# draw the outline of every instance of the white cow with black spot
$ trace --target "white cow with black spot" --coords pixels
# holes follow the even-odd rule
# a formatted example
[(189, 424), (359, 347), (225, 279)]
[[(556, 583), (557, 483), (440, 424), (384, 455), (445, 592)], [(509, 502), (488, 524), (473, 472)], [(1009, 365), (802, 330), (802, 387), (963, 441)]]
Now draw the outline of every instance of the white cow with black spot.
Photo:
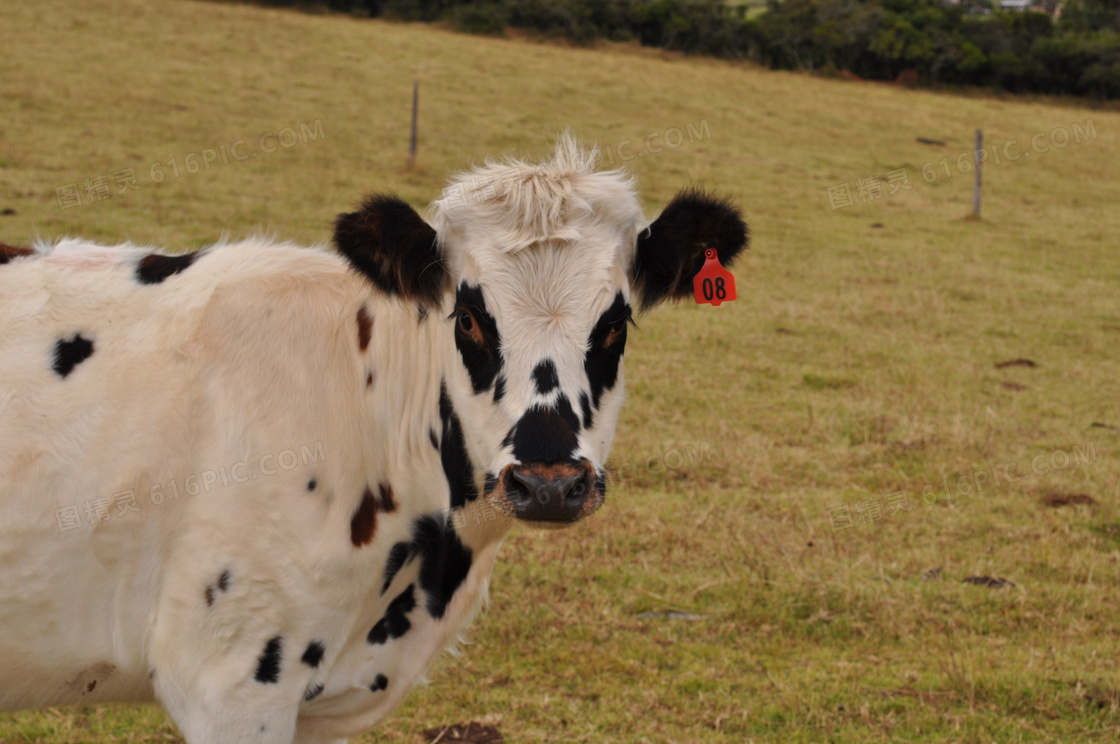
[(333, 743), (368, 730), (396, 707), (438, 653), (452, 643), (480, 604), (502, 538), (517, 519), (543, 528), (572, 524), (604, 503), (604, 469), (623, 396), (622, 358), (634, 295), (643, 307), (688, 295), (707, 248), (715, 248), (726, 265), (747, 243), (746, 225), (732, 205), (691, 189), (677, 196), (651, 225), (643, 216), (632, 181), (617, 171), (595, 172), (594, 156), (565, 135), (550, 163), (493, 163), (454, 178), (426, 222), (398, 198), (377, 195), (335, 222), (337, 253), (257, 238), (172, 257), (131, 245), (107, 247), (71, 239), (30, 249), (0, 248), (0, 710), (110, 701), (161, 701), (191, 744)]

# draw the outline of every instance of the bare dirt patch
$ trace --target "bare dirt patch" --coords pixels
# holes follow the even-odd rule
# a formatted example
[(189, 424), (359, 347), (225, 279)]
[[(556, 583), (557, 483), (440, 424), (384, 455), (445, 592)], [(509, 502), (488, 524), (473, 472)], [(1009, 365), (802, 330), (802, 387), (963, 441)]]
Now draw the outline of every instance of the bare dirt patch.
[(1018, 358), (996, 363), (994, 368), (1001, 369), (1019, 366), (1031, 368), (1035, 368), (1038, 366), (1036, 362), (1027, 358)]
[(473, 721), (465, 724), (452, 724), (423, 731), (424, 738), (431, 744), (441, 744), (447, 742), (451, 742), (475, 744), (497, 744), (505, 740), (496, 727)]
[(1064, 506), (1081, 505), (1096, 506), (1098, 501), (1085, 494), (1069, 494), (1057, 492), (1051, 492), (1044, 496), (1041, 500), (1044, 505), (1049, 507), (1056, 508)]

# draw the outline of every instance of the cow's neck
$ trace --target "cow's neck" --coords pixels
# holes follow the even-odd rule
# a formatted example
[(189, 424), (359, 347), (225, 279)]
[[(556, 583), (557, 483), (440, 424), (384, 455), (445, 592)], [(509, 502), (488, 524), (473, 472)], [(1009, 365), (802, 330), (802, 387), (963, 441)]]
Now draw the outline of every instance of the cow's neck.
[(370, 345), (363, 357), (368, 388), (369, 413), (375, 441), (391, 444), (372, 454), (379, 470), (389, 473), (393, 488), (421, 513), (438, 514), (452, 524), (466, 545), (477, 551), (501, 542), (513, 521), (490, 506), (482, 495), (486, 466), (471, 459), (469, 437), (463, 419), (466, 413), (454, 404), (458, 387), (469, 384), (446, 320), (451, 307), (421, 313), (414, 304), (379, 299), (375, 293), (368, 302), (372, 321)]

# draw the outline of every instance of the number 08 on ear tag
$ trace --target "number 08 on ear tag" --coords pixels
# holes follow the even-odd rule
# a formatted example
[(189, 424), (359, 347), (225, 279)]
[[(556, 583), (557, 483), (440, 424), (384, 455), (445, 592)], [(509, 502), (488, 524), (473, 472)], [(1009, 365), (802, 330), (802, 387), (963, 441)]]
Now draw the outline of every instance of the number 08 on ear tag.
[(705, 263), (701, 269), (694, 278), (694, 294), (696, 303), (717, 306), (724, 302), (729, 302), (737, 299), (734, 276), (720, 264), (716, 250), (708, 247), (705, 251)]

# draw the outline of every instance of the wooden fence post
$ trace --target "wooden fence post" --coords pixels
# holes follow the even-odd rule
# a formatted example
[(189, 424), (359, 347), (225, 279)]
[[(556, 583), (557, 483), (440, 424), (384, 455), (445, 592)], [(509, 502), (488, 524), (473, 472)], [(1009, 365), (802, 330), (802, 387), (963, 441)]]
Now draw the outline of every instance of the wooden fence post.
[(417, 130), (418, 108), (418, 90), (419, 82), (417, 78), (414, 82), (412, 112), (411, 128), (409, 152), (409, 169), (415, 166), (417, 146)]
[(982, 170), (982, 164), (983, 160), (981, 156), (982, 148), (982, 130), (977, 128), (974, 153), (975, 176), (973, 206), (973, 217), (980, 218)]

